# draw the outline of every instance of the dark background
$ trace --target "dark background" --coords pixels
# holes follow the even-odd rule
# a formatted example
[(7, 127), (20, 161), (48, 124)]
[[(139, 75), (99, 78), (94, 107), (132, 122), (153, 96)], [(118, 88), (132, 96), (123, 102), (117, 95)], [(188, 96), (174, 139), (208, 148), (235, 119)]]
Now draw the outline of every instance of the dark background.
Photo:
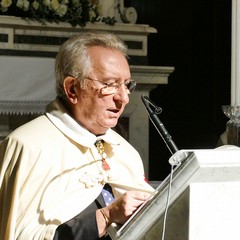
[[(221, 134), (225, 131), (227, 119), (222, 111), (221, 106), (230, 103), (231, 61), (231, 0), (133, 0), (125, 1), (125, 6), (132, 6), (137, 10), (138, 16), (137, 24), (147, 24), (157, 29), (158, 33), (149, 35), (148, 50), (148, 64), (159, 66), (175, 66), (175, 71), (169, 76), (169, 85), (160, 85), (155, 89), (150, 92), (150, 99), (164, 110), (159, 117), (172, 137), (179, 149), (204, 149), (215, 148)], [(169, 174), (170, 170), (168, 159), (171, 155), (159, 134), (150, 122), (150, 143), (149, 141), (150, 154), (149, 179), (154, 181), (163, 179)]]

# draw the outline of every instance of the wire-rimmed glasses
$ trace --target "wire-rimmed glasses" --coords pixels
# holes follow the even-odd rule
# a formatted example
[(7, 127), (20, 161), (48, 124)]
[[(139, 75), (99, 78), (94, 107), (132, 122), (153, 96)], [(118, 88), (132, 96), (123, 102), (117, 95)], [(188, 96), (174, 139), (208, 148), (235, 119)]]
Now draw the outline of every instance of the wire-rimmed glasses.
[(100, 80), (89, 78), (91, 77), (86, 77), (86, 79), (96, 82), (98, 82), (102, 84), (103, 86), (100, 90), (103, 95), (113, 94), (117, 93), (117, 92), (121, 85), (125, 85), (125, 90), (126, 88), (127, 94), (128, 94), (132, 93), (136, 87), (137, 83), (135, 80), (130, 79), (122, 83), (114, 82), (105, 82)]

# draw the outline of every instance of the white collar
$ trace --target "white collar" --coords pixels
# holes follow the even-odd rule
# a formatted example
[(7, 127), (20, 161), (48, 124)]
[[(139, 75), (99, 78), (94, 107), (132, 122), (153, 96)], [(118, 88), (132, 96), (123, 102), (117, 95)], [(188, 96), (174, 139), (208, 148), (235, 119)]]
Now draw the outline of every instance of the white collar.
[(92, 147), (94, 144), (98, 139), (102, 139), (110, 144), (117, 145), (119, 145), (119, 143), (115, 138), (113, 134), (113, 130), (109, 129), (107, 131), (104, 135), (100, 136), (97, 137), (86, 129), (84, 128), (76, 121), (71, 117), (65, 108), (61, 103), (59, 99), (58, 98), (53, 101), (47, 105), (46, 110), (46, 115), (55, 126), (66, 135), (73, 140), (82, 145), (88, 147)]

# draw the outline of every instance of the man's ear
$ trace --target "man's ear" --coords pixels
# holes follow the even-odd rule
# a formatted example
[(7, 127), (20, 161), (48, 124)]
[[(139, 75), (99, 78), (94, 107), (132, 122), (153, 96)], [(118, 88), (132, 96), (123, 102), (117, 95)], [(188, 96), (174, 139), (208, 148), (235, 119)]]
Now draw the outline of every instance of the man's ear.
[(71, 103), (76, 103), (77, 101), (77, 94), (76, 89), (78, 81), (77, 79), (70, 76), (67, 76), (64, 80), (63, 84), (64, 88), (64, 90), (68, 99)]

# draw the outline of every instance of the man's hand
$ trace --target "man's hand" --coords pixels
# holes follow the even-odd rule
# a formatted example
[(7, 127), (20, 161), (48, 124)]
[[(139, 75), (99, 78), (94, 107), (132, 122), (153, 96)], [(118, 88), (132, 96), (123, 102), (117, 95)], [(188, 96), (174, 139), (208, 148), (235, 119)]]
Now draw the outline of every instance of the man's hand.
[(133, 214), (142, 203), (150, 197), (150, 194), (145, 192), (133, 191), (129, 191), (125, 193), (111, 204), (105, 208), (104, 207), (104, 211), (109, 220), (110, 223), (113, 223), (124, 224), (129, 217)]
[(124, 224), (144, 201), (145, 201), (149, 198), (151, 194), (149, 193), (137, 191), (128, 191), (122, 195), (108, 206), (104, 208), (100, 209), (96, 212), (98, 228), (99, 230), (99, 237), (101, 237), (105, 235), (108, 227), (109, 227), (111, 223)]

